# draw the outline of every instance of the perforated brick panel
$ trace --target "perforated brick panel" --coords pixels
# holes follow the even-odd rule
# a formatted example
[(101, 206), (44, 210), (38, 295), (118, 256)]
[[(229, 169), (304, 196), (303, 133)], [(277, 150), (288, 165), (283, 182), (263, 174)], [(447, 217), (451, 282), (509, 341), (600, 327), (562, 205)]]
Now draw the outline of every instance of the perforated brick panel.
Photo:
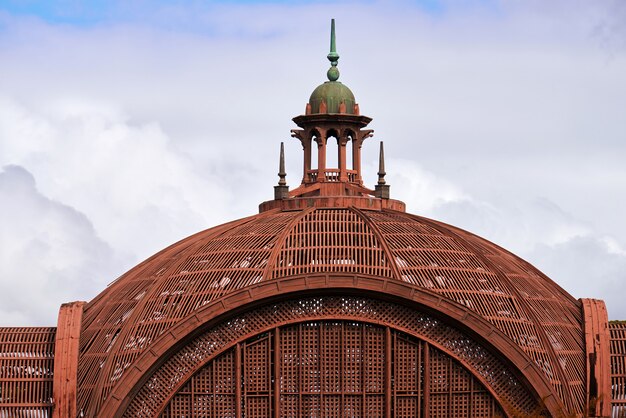
[(478, 313), (496, 326), (518, 344), (540, 366), (570, 411), (582, 411), (585, 403), (585, 362), (581, 310), (579, 304), (554, 283), (529, 264), (491, 243), (459, 229), (433, 221), (402, 213), (372, 212), (367, 215), (372, 219), (390, 250), (403, 280), (443, 295)]
[(87, 415), (96, 415), (114, 387), (152, 343), (179, 322), (191, 317), (202, 307), (235, 291), (263, 282), (286, 277), (322, 273), (361, 274), (397, 280), (445, 297), (480, 315), (508, 336), (539, 366), (570, 414), (581, 412), (584, 406), (585, 355), (580, 303), (527, 263), (484, 239), (441, 223), (390, 210), (360, 210), (352, 208), (315, 208), (282, 212), (270, 211), (202, 232), (169, 247), (124, 275), (85, 307), (82, 329), (78, 378), (78, 409)]
[[(165, 418), (186, 417), (190, 418), (235, 416), (235, 402), (240, 402), (248, 417), (381, 417), (386, 415), (385, 402), (389, 400), (388, 413), (395, 417), (424, 417), (424, 408), (428, 408), (429, 417), (496, 417), (505, 415), (497, 402), (479, 381), (457, 362), (427, 343), (395, 330), (388, 333), (384, 327), (357, 322), (339, 321), (316, 321), (296, 324), (275, 329), (238, 344), (211, 361), (186, 382), (170, 401), (161, 416)], [(239, 375), (232, 365), (232, 360), (238, 355), (242, 357)], [(228, 373), (223, 373), (219, 364), (226, 361), (229, 366)], [(237, 400), (233, 386), (239, 386), (241, 395)], [(230, 389), (226, 395), (219, 392), (224, 385)], [(392, 357), (386, 359), (386, 344)], [(276, 352), (270, 348), (277, 345), (280, 349)], [(386, 386), (387, 375), (392, 381)]]
[(366, 274), (382, 277), (392, 277), (389, 263), (378, 239), (362, 217), (356, 213), (345, 209), (324, 209), (307, 213), (305, 217), (292, 228), (281, 246), (275, 266), (272, 271), (272, 278), (320, 272), (337, 272)]
[(611, 377), (612, 399), (612, 418), (621, 418), (626, 417), (626, 323), (622, 322), (609, 322), (609, 327), (611, 339), (610, 351), (611, 355)]
[(51, 416), (53, 404), (53, 381), (54, 355), (56, 328), (0, 328), (0, 417), (20, 417), (47, 418)]
[[(448, 416), (446, 411), (463, 411), (461, 416), (494, 416), (501, 411), (484, 385), (494, 392), (511, 411), (523, 415), (543, 413), (539, 402), (501, 361), (466, 335), (423, 313), (385, 302), (355, 297), (320, 297), (289, 301), (264, 307), (229, 320), (197, 337), (175, 354), (152, 375), (125, 411), (125, 417), (150, 417), (163, 411), (164, 416), (190, 416), (195, 413), (196, 395), (213, 405), (217, 405), (215, 388), (221, 380), (239, 382), (239, 393), (229, 385), (229, 396), (236, 396), (235, 407), (245, 411), (247, 416), (270, 416), (277, 406), (275, 400), (278, 396), (281, 416), (414, 416), (425, 408), (434, 416)], [(225, 357), (234, 359), (235, 368), (217, 378), (215, 364)], [(211, 388), (202, 385), (202, 393), (195, 391), (202, 382), (213, 382)], [(241, 338), (259, 332), (254, 338)]]
[(81, 337), (81, 354), (78, 377), (80, 389), (78, 399), (79, 411), (94, 416), (115, 382), (119, 379), (141, 352), (148, 348), (153, 340), (174, 324), (205, 304), (231, 291), (261, 281), (278, 237), (289, 222), (301, 214), (294, 212), (262, 216), (241, 220), (228, 225), (211, 229), (172, 246), (150, 260), (141, 264), (111, 286), (111, 294), (107, 297), (100, 296), (86, 306)]

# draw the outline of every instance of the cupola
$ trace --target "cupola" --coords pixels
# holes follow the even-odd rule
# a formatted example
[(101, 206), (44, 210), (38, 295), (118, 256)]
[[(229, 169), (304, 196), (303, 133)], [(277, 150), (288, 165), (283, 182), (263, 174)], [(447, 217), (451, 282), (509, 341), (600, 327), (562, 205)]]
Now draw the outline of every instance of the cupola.
[[(405, 203), (388, 198), (390, 186), (386, 184), (383, 146), (381, 141), (377, 184), (373, 190), (364, 185), (361, 167), (361, 151), (365, 140), (373, 135), (373, 130), (366, 128), (372, 119), (360, 114), (359, 107), (351, 90), (339, 81), (339, 71), (337, 67), (339, 58), (336, 48), (335, 21), (331, 19), (330, 51), (327, 57), (331, 65), (327, 72), (328, 80), (317, 87), (313, 92), (305, 108), (305, 113), (292, 119), (300, 129), (292, 129), (292, 136), (300, 141), (303, 151), (303, 174), (300, 186), (291, 191), (287, 185), (284, 158), (284, 150), (281, 143), (278, 185), (274, 187), (274, 200), (262, 203), (259, 208), (261, 212), (277, 208), (288, 209), (300, 209), (308, 207), (345, 207), (352, 206), (360, 208), (405, 210)], [(338, 153), (334, 159), (332, 152)]]

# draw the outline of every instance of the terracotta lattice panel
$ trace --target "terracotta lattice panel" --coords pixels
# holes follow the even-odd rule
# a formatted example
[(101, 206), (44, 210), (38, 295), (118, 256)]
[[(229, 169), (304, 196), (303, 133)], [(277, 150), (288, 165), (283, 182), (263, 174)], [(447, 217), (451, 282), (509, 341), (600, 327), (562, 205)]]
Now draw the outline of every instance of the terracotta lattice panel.
[(54, 355), (56, 328), (0, 328), (0, 417), (20, 417), (47, 418), (51, 416), (53, 403), (53, 381)]
[(570, 297), (559, 297), (564, 292), (551, 281), (531, 266), (497, 246), (464, 231), (436, 222), (419, 218), (420, 222), (415, 222), (415, 216), (387, 211), (368, 213), (387, 244), (404, 281), (423, 287), (452, 299), (483, 316), (520, 345), (542, 369), (570, 410), (582, 411), (585, 403), (585, 362), (581, 310), (577, 302)]
[(300, 214), (292, 212), (252, 218), (231, 224), (229, 228), (219, 227), (199, 234), (192, 245), (175, 244), (152, 262), (141, 265), (113, 286), (118, 288), (119, 296), (97, 303), (90, 303), (85, 310), (86, 324), (81, 339), (81, 355), (79, 371), (80, 392), (78, 401), (79, 409), (90, 415), (94, 415), (112, 387), (139, 354), (148, 347), (153, 340), (179, 320), (210, 301), (227, 293), (232, 289), (240, 288), (260, 281), (266, 268), (277, 238), (289, 222)]
[[(192, 390), (198, 377), (217, 386), (214, 370), (217, 359), (234, 354), (235, 367), (227, 381), (242, 382), (239, 398), (248, 416), (268, 416), (276, 407), (274, 394), (279, 393), (281, 413), (285, 416), (316, 416), (312, 411), (322, 411), (319, 416), (332, 416), (333, 410), (341, 416), (363, 416), (359, 414), (346, 415), (341, 411), (370, 411), (369, 416), (391, 416), (385, 410), (386, 393), (393, 396), (393, 405), (388, 406), (401, 416), (428, 408), (434, 416), (443, 416), (449, 409), (459, 407), (470, 416), (493, 416), (498, 409), (483, 385), (498, 394), (507, 409), (523, 415), (542, 412), (541, 404), (500, 360), (463, 333), (430, 316), (398, 305), (358, 297), (317, 297), (290, 301), (264, 307), (228, 320), (194, 339), (155, 371), (128, 406), (124, 417), (150, 417), (163, 410), (174, 393), (179, 393), (164, 411), (165, 417), (195, 408)], [(425, 351), (425, 340), (432, 349), (432, 360)], [(383, 323), (394, 327), (393, 332), (386, 335)], [(203, 395), (215, 395), (214, 390), (203, 387)], [(431, 394), (432, 404), (425, 400), (424, 389)], [(389, 353), (393, 353), (393, 363), (385, 361)], [(256, 333), (261, 333), (251, 339), (241, 338)], [(449, 360), (450, 355), (464, 364)], [(275, 388), (278, 375), (279, 389)]]
[[(478, 380), (460, 364), (428, 343), (397, 331), (387, 331), (384, 327), (351, 321), (316, 321), (295, 324), (276, 328), (236, 345), (210, 362), (191, 377), (169, 402), (160, 417), (165, 418), (186, 417), (191, 418), (236, 416), (235, 404), (239, 403), (249, 417), (383, 417), (387, 414), (396, 417), (424, 417), (426, 407), (431, 418), (455, 416), (472, 418), (505, 416), (494, 398)], [(233, 358), (242, 357), (241, 364), (234, 364)], [(228, 365), (224, 374), (223, 362)]]
[(270, 280), (299, 275), (326, 273), (362, 274), (398, 280), (445, 297), (484, 317), (522, 348), (543, 372), (571, 414), (582, 411), (585, 401), (584, 384), (585, 356), (580, 303), (527, 263), (484, 239), (441, 223), (395, 211), (358, 210), (353, 208), (312, 208), (284, 212), (270, 211), (199, 233), (168, 248), (125, 274), (85, 307), (80, 349), (78, 409), (88, 415), (96, 415), (116, 384), (159, 336), (206, 305), (237, 290)]
[(349, 272), (372, 275), (382, 277), (392, 277), (390, 265), (378, 239), (362, 218), (352, 211), (344, 209), (320, 209), (309, 213), (293, 227), (281, 246), (277, 261), (272, 273), (272, 278), (320, 272)]
[(621, 418), (626, 417), (626, 323), (620, 322), (609, 322), (609, 327), (611, 339), (610, 349), (611, 357), (611, 377), (612, 399), (612, 418)]

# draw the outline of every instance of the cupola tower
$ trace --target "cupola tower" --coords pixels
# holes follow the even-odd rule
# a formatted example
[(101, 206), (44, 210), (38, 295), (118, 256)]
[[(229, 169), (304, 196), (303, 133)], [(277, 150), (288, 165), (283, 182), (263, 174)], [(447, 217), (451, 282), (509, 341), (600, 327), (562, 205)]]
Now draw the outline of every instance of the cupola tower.
[[(291, 209), (310, 207), (335, 207), (384, 208), (405, 211), (405, 203), (395, 200), (389, 199), (389, 187), (384, 178), (384, 158), (382, 142), (380, 146), (379, 171), (379, 179), (374, 191), (364, 186), (362, 171), (361, 150), (365, 140), (373, 135), (373, 130), (366, 128), (372, 119), (360, 114), (359, 106), (352, 91), (339, 80), (340, 73), (338, 67), (339, 54), (336, 49), (335, 23), (333, 18), (331, 24), (330, 51), (327, 57), (331, 65), (327, 72), (328, 80), (314, 89), (305, 107), (305, 113), (292, 119), (300, 129), (292, 129), (292, 136), (300, 141), (303, 151), (303, 172), (301, 185), (291, 192), (285, 182), (284, 162), (284, 152), (282, 143), (279, 176), (279, 184), (275, 188), (275, 199), (260, 205), (260, 212), (276, 208)], [(336, 167), (328, 163), (331, 159), (329, 152), (336, 142)]]

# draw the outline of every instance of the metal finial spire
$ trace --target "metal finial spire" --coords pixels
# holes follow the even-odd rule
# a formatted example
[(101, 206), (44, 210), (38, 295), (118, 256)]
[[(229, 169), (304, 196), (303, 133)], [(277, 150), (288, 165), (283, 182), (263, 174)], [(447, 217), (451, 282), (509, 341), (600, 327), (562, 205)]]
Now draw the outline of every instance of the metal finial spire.
[(379, 157), (378, 184), (382, 185), (386, 184), (385, 178), (384, 178), (386, 174), (385, 170), (384, 157), (384, 150), (383, 143), (381, 140), (380, 145)]
[(285, 143), (281, 142), (280, 151), (279, 172), (278, 171), (279, 180), (278, 185), (283, 186), (287, 185), (286, 180), (285, 164), (284, 151), (284, 144)]
[(289, 198), (289, 187), (287, 186), (286, 177), (285, 163), (284, 152), (284, 144), (285, 143), (281, 142), (280, 151), (279, 170), (278, 174), (279, 178), (278, 186), (274, 186), (274, 196), (275, 200), (281, 200)]
[(339, 71), (337, 67), (339, 55), (336, 51), (335, 28), (335, 20), (331, 18), (331, 28), (330, 47), (330, 51), (327, 57), (331, 64), (331, 68), (327, 71), (327, 76), (330, 81), (337, 81), (339, 77)]
[(383, 143), (381, 140), (380, 144), (379, 159), (378, 184), (375, 187), (375, 191), (374, 195), (379, 198), (385, 199), (389, 199), (390, 195), (390, 186), (386, 184), (385, 178), (384, 178), (386, 174), (385, 170), (384, 157), (384, 150)]

